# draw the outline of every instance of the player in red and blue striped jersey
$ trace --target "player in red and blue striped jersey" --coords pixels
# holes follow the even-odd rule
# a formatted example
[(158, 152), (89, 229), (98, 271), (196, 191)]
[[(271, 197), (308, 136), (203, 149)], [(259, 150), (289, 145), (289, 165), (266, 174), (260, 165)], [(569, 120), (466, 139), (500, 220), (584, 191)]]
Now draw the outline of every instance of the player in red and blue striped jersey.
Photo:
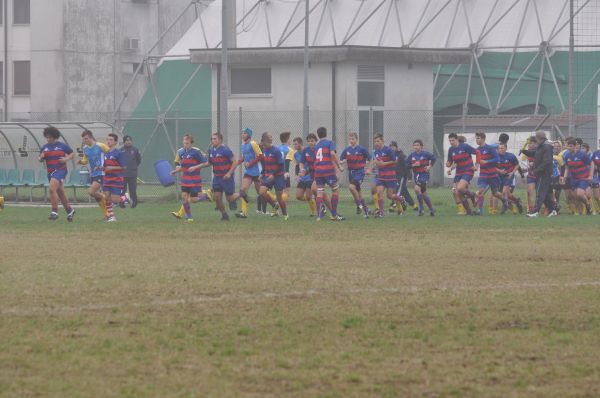
[(223, 199), (223, 193), (225, 194), (228, 202), (233, 203), (237, 198), (235, 194), (235, 182), (233, 176), (234, 171), (237, 165), (236, 158), (231, 149), (223, 144), (223, 137), (221, 133), (214, 133), (211, 138), (211, 142), (212, 146), (209, 152), (209, 162), (212, 166), (213, 170), (212, 190), (218, 209), (222, 213), (221, 221), (229, 221), (229, 217), (225, 209)]
[(337, 214), (337, 207), (339, 200), (339, 186), (336, 174), (336, 169), (342, 172), (336, 153), (336, 148), (335, 143), (327, 139), (327, 131), (325, 127), (318, 127), (317, 134), (319, 140), (314, 149), (315, 157), (314, 165), (315, 169), (315, 182), (317, 190), (317, 198), (316, 202), (317, 208), (317, 221), (320, 221), (323, 214), (323, 207), (325, 192), (325, 186), (328, 185), (332, 188), (331, 205), (331, 210), (332, 220), (338, 221), (345, 220), (342, 216)]
[(500, 185), (500, 180), (496, 164), (498, 160), (498, 155), (496, 149), (492, 146), (486, 143), (486, 135), (482, 132), (477, 132), (476, 137), (477, 149), (479, 161), (479, 172), (477, 200), (479, 209), (478, 214), (483, 216), (484, 210), (485, 192), (490, 188), (492, 195), (503, 201), (503, 209), (508, 207), (508, 203), (504, 199), (502, 195), (499, 191)]
[(403, 214), (403, 198), (397, 195), (398, 187), (398, 182), (396, 172), (396, 166), (397, 158), (395, 152), (390, 148), (385, 145), (384, 139), (382, 134), (378, 133), (374, 135), (374, 146), (375, 148), (371, 165), (371, 170), (377, 166), (377, 173), (375, 179), (375, 183), (378, 200), (378, 217), (384, 217), (384, 191), (387, 191), (387, 197), (396, 203), (396, 208), (399, 214)]
[(355, 201), (357, 208), (357, 214), (364, 213), (365, 218), (368, 218), (369, 211), (361, 193), (361, 185), (365, 176), (365, 170), (367, 163), (371, 160), (371, 156), (368, 150), (358, 144), (358, 133), (349, 133), (349, 146), (344, 149), (340, 156), (340, 163), (346, 163), (349, 174), (349, 189)]
[(286, 187), (286, 182), (285, 161), (282, 153), (279, 147), (273, 146), (273, 139), (271, 133), (265, 132), (260, 139), (264, 149), (262, 157), (263, 173), (260, 190), (259, 192), (263, 199), (272, 205), (276, 205), (268, 192), (270, 189), (274, 188), (281, 212), (284, 220), (288, 219), (286, 203), (283, 197), (283, 193)]
[(469, 145), (463, 142), (459, 142), (459, 137), (455, 132), (448, 135), (450, 146), (447, 159), (448, 175), (451, 175), (452, 167), (455, 166), (455, 171), (454, 184), (456, 184), (455, 197), (457, 206), (461, 203), (468, 215), (472, 214), (469, 203), (469, 198), (475, 204), (475, 196), (473, 192), (469, 191), (469, 184), (473, 177), (475, 169), (472, 156), (477, 154), (475, 149)]
[(116, 221), (113, 209), (113, 203), (121, 204), (128, 200), (124, 194), (125, 188), (125, 181), (123, 173), (126, 167), (126, 161), (124, 157), (123, 152), (119, 150), (117, 146), (118, 142), (118, 136), (112, 132), (107, 138), (107, 145), (109, 149), (105, 154), (103, 168), (104, 172), (103, 183), (103, 191), (106, 201), (106, 207), (108, 215), (107, 222), (112, 222)]
[(185, 213), (186, 222), (193, 222), (190, 203), (194, 203), (209, 200), (208, 194), (202, 192), (202, 182), (201, 169), (209, 166), (208, 160), (197, 147), (193, 147), (194, 139), (190, 134), (183, 135), (183, 147), (178, 150), (175, 160), (176, 168), (171, 172), (172, 176), (178, 173), (182, 173), (181, 181), (182, 203), (183, 212), (171, 212), (177, 218), (182, 218), (182, 213)]
[(581, 210), (585, 209), (588, 214), (593, 214), (587, 196), (586, 191), (593, 180), (593, 173), (594, 169), (590, 166), (592, 162), (588, 154), (581, 150), (576, 149), (577, 144), (575, 139), (571, 138), (567, 142), (568, 151), (564, 153), (565, 171), (560, 183), (565, 183), (568, 179), (570, 182), (570, 187), (574, 192), (574, 200), (577, 206)]
[(427, 151), (423, 151), (423, 140), (418, 139), (413, 142), (414, 152), (409, 155), (406, 160), (407, 165), (411, 168), (413, 173), (415, 186), (415, 193), (417, 197), (419, 205), (419, 211), (418, 215), (421, 216), (424, 214), (424, 201), (427, 205), (431, 216), (435, 216), (435, 211), (429, 197), (426, 192), (427, 190), (427, 183), (430, 177), (429, 171), (436, 161), (435, 155)]
[[(500, 143), (498, 146), (498, 157), (497, 168), (500, 179), (500, 190), (504, 199), (504, 203), (512, 202), (517, 206), (519, 213), (523, 214), (523, 207), (520, 199), (518, 198), (512, 193), (516, 185), (516, 174), (519, 164), (517, 157), (513, 153), (507, 152), (507, 143)], [(506, 213), (507, 207), (503, 206), (501, 213), (502, 214)]]
[(599, 209), (600, 209), (600, 149), (592, 153), (591, 158), (592, 162), (592, 166), (594, 169), (594, 175), (592, 183), (593, 194)]
[(66, 163), (74, 158), (75, 154), (71, 148), (65, 143), (58, 141), (61, 135), (60, 131), (54, 127), (46, 127), (43, 132), (44, 137), (47, 139), (47, 143), (41, 148), (38, 160), (46, 163), (47, 173), (49, 184), (49, 193), (51, 204), (51, 212), (48, 219), (53, 221), (58, 219), (58, 204), (59, 198), (67, 214), (67, 220), (71, 222), (76, 211), (71, 207), (64, 189), (64, 184), (68, 171)]

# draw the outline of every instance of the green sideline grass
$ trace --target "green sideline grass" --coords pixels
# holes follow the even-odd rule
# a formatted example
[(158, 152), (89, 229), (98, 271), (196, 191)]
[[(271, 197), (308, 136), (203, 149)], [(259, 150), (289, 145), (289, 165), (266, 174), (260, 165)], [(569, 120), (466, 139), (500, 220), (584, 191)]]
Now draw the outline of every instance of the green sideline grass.
[(598, 251), (600, 217), (589, 216), (528, 219), (523, 216), (456, 217), (447, 190), (432, 191), (439, 213), (435, 218), (413, 215), (362, 220), (346, 196), (340, 205), (348, 221), (317, 223), (306, 215), (306, 204), (291, 203), (289, 221), (252, 214), (250, 219), (221, 223), (211, 203), (192, 206), (196, 222), (184, 225), (169, 214), (178, 204), (143, 204), (135, 209), (116, 210), (119, 223), (102, 223), (98, 208), (79, 208), (74, 223), (67, 223), (63, 211), (59, 222), (46, 221), (48, 208), (15, 208), (8, 203), (0, 218), (0, 396), (145, 396), (175, 397), (240, 396), (600, 396), (600, 263)]

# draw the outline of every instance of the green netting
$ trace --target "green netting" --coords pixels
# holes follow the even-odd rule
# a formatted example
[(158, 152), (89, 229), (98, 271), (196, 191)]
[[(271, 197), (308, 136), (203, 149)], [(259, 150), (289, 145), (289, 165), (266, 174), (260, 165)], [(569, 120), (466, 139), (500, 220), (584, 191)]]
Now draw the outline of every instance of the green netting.
[(153, 165), (156, 160), (162, 159), (173, 160), (174, 152), (180, 145), (181, 137), (188, 132), (193, 135), (197, 142), (209, 142), (211, 130), (211, 67), (191, 64), (188, 60), (172, 60), (163, 62), (157, 69), (153, 77), (155, 89), (150, 85), (145, 94), (133, 113), (124, 126), (124, 134), (131, 135), (137, 147), (143, 151), (143, 162), (138, 175), (144, 180), (151, 181), (156, 181)]
[[(503, 97), (513, 90), (499, 109), (500, 113), (535, 105), (542, 60), (544, 63), (539, 103), (545, 110), (555, 114), (562, 112), (562, 108), (548, 63), (542, 56), (536, 56), (538, 52), (520, 52), (515, 54), (504, 90)], [(510, 61), (511, 53), (488, 52), (482, 55), (479, 59), (492, 107), (495, 108), (501, 90), (507, 67)], [(470, 65), (461, 65), (436, 102), (434, 108), (437, 112), (462, 105), (465, 101)], [(575, 90), (577, 97), (591, 79), (599, 66), (600, 52), (575, 52)], [(558, 51), (549, 58), (558, 84), (558, 89), (566, 108), (568, 103), (568, 51)], [(597, 103), (597, 86), (600, 82), (600, 76), (596, 76), (576, 105), (577, 114), (595, 114)], [(469, 100), (469, 104), (490, 110), (481, 82), (479, 71), (474, 67), (473, 69)], [(437, 93), (446, 83), (456, 68), (456, 65), (443, 65), (435, 89)], [(533, 62), (519, 83), (514, 85), (533, 59)]]

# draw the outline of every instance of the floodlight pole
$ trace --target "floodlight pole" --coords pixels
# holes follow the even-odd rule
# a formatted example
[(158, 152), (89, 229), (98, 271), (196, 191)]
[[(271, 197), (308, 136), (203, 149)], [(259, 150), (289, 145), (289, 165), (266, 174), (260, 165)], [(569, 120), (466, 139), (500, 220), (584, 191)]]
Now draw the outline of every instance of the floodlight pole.
[(303, 105), (303, 130), (302, 134), (305, 135), (309, 133), (309, 112), (308, 93), (309, 75), (308, 77), (309, 61), (309, 21), (310, 7), (309, 0), (305, 0), (305, 32), (304, 55), (304, 82)]
[(574, 136), (574, 102), (575, 98), (574, 75), (574, 64), (575, 60), (574, 47), (574, 0), (570, 0), (569, 3), (570, 10), (569, 29), (569, 39), (568, 84), (568, 128), (569, 136)]
[(219, 131), (227, 141), (228, 133), (228, 96), (229, 92), (228, 65), (229, 26), (230, 21), (229, 14), (229, 7), (228, 3), (232, 0), (222, 0), (222, 39), (221, 43), (222, 47), (221, 63), (220, 68), (220, 92), (219, 115)]

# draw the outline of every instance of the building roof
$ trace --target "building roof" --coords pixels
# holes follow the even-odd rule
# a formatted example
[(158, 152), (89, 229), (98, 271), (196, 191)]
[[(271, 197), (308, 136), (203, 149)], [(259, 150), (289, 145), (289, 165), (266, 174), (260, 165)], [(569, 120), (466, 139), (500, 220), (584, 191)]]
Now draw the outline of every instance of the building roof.
[[(503, 51), (517, 47), (523, 49), (534, 49), (545, 43), (552, 47), (567, 47), (569, 42), (568, 29), (569, 11), (569, 0), (536, 1), (526, 0), (364, 0), (310, 0), (310, 46), (361, 46), (402, 47), (420, 49), (455, 49), (476, 48), (483, 51), (488, 50)], [(304, 45), (304, 1), (284, 0), (245, 0), (236, 2), (236, 46), (243, 48), (284, 47), (298, 47)], [(209, 2), (189, 30), (167, 54), (172, 57), (189, 55), (189, 49), (218, 48), (221, 43), (221, 0)], [(578, 29), (595, 25), (594, 13), (586, 11), (595, 6), (588, 1), (576, 5), (575, 13), (579, 16)], [(578, 40), (577, 45), (600, 44), (598, 35), (586, 35)]]
[[(470, 61), (470, 52), (466, 50), (436, 49), (419, 49), (361, 46), (320, 46), (318, 47), (311, 47), (309, 52), (310, 62), (316, 63), (321, 62), (339, 62), (348, 61), (367, 62), (375, 59), (379, 62), (387, 63), (402, 62), (440, 64), (462, 64)], [(235, 48), (230, 50), (228, 56), (229, 63), (233, 65), (280, 64), (303, 63), (304, 49), (300, 47), (281, 47), (279, 48)], [(217, 64), (221, 62), (221, 49), (191, 49), (191, 63), (204, 64)]]

